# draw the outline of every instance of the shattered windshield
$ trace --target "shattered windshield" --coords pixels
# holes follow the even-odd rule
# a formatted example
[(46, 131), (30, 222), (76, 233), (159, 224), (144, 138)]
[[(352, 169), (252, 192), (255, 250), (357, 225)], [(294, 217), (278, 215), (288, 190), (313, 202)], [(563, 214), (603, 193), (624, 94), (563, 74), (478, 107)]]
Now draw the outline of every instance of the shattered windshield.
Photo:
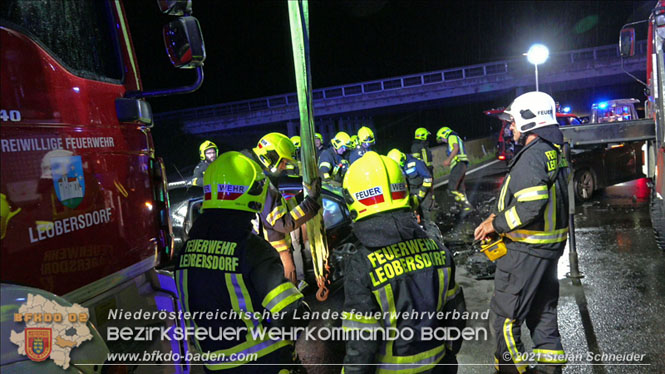
[(71, 72), (82, 77), (101, 81), (122, 82), (123, 75), (118, 44), (114, 30), (116, 25), (113, 19), (111, 6), (108, 1), (78, 1), (56, 0), (27, 1), (22, 0), (1, 0), (0, 5), (0, 25), (16, 30), (29, 36), (44, 48), (50, 55), (58, 60)]

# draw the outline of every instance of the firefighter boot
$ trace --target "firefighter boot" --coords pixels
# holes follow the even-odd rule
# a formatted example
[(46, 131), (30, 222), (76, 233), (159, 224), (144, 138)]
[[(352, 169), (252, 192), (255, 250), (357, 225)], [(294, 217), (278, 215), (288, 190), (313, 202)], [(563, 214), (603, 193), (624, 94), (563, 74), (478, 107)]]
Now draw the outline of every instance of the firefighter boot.
[(469, 212), (473, 210), (473, 206), (470, 203), (466, 197), (464, 193), (457, 191), (451, 191), (454, 196), (456, 203), (458, 203), (461, 207), (462, 211)]

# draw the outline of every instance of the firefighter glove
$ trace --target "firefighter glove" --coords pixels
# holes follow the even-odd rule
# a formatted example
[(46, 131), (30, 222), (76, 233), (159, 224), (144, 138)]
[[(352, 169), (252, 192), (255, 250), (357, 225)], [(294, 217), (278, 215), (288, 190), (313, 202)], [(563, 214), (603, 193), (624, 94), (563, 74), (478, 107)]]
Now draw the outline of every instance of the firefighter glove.
[(307, 196), (308, 196), (314, 200), (318, 200), (321, 190), (321, 178), (315, 178), (309, 185), (305, 184), (303, 184), (306, 190)]

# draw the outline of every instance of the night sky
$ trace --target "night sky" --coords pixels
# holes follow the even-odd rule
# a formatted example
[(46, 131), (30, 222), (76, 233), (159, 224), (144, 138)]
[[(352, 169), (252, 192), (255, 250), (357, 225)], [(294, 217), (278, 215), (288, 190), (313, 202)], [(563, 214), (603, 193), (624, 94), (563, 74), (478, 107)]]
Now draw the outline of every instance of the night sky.
[[(626, 22), (647, 17), (655, 1), (457, 1), (360, 1), (310, 1), (311, 49), (313, 87), (317, 88), (406, 74), (423, 72), (517, 57), (536, 41), (546, 44), (553, 52), (617, 43), (619, 28)], [(194, 16), (199, 19), (206, 43), (205, 80), (200, 92), (180, 97), (151, 100), (154, 112), (240, 100), (296, 91), (286, 1), (246, 1), (194, 0)], [(159, 15), (154, 1), (131, 1), (126, 4), (145, 87), (152, 88), (191, 82), (194, 76), (192, 72), (175, 70), (171, 67), (165, 54), (161, 37), (161, 25), (171, 18)]]
[[(354, 1), (310, 1), (310, 39), (313, 87), (317, 88), (456, 67), (518, 57), (534, 42), (542, 42), (549, 47), (550, 53), (617, 43), (620, 28), (624, 23), (647, 18), (655, 1), (375, 1), (358, 0)], [(186, 95), (150, 99), (154, 113), (294, 92), (295, 86), (287, 6), (285, 1), (249, 1), (193, 0), (193, 15), (199, 19), (203, 31), (207, 54), (204, 68), (205, 80), (198, 92)], [(161, 15), (154, 1), (125, 1), (126, 8), (145, 89), (150, 89), (189, 84), (196, 78), (193, 72), (172, 68), (164, 51), (160, 28), (173, 17)], [(450, 120), (455, 121), (465, 116), (464, 111), (479, 112), (480, 107), (461, 107)], [(160, 137), (172, 138), (178, 134), (161, 132), (157, 127), (153, 131), (159, 151)], [(497, 102), (486, 105), (507, 105), (506, 98), (497, 98)], [(416, 115), (415, 120), (426, 120), (425, 115)]]

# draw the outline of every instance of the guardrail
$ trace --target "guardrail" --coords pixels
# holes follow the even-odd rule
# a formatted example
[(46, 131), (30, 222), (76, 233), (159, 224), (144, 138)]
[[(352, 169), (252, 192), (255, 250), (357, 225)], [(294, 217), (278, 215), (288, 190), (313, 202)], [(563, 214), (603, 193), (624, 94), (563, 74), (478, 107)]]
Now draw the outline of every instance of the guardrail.
[[(313, 103), (345, 97), (363, 95), (430, 85), (446, 82), (501, 75), (520, 71), (531, 66), (526, 64), (524, 58), (517, 58), (509, 60), (468, 66), (423, 73), (362, 82), (312, 90)], [(161, 113), (155, 115), (155, 119), (160, 121), (185, 120), (221, 117), (249, 113), (256, 111), (297, 105), (297, 97), (295, 93), (285, 94), (234, 102)], [(572, 66), (583, 65), (590, 62), (619, 61), (620, 56), (617, 44), (551, 54), (549, 65), (558, 67), (557, 71), (564, 71)], [(636, 56), (646, 56), (646, 40), (636, 43)]]

